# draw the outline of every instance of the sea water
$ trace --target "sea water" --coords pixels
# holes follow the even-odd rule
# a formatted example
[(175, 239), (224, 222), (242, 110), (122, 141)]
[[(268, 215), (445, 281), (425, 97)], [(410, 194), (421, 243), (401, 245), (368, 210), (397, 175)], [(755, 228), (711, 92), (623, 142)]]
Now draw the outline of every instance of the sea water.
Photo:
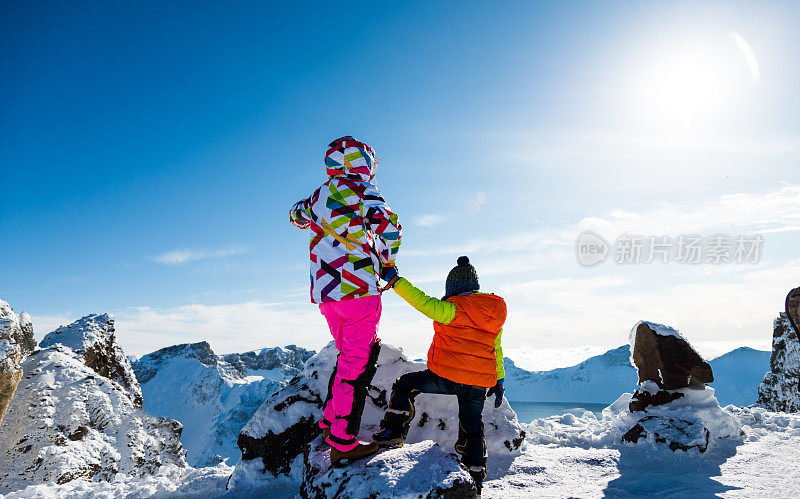
[(569, 413), (580, 416), (586, 411), (592, 412), (599, 418), (603, 409), (610, 404), (587, 403), (575, 402), (518, 402), (510, 401), (511, 408), (516, 412), (520, 422), (529, 423), (535, 419), (545, 418), (556, 415), (561, 415)]

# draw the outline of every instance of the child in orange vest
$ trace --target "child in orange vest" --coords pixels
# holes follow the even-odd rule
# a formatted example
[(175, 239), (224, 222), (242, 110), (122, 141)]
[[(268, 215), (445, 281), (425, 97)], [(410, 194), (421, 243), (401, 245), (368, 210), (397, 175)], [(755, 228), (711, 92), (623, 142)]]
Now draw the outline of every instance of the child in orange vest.
[(427, 370), (405, 374), (396, 380), (380, 431), (373, 436), (373, 442), (383, 447), (401, 446), (404, 441), (415, 413), (414, 398), (421, 393), (457, 395), (459, 406), (459, 436), (454, 448), (475, 481), (479, 494), (486, 474), (486, 448), (483, 430), (482, 413), (485, 396), (495, 394), (495, 408), (502, 404), (504, 371), (500, 341), (507, 311), (504, 299), (492, 294), (480, 293), (477, 273), (467, 257), (462, 256), (447, 277), (445, 295), (441, 301), (428, 296), (404, 278), (394, 277), (388, 285), (407, 302), (432, 320), (435, 333), (428, 354)]

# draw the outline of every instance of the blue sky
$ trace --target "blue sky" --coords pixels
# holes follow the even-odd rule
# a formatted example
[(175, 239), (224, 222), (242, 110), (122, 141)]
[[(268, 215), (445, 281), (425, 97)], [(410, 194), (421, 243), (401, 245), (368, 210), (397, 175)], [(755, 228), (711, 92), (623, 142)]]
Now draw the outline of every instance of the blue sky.
[[(768, 347), (772, 320), (800, 273), (797, 251), (800, 206), (798, 93), (800, 87), (798, 5), (790, 3), (657, 2), (354, 3), (338, 7), (324, 3), (105, 2), (0, 3), (0, 176), (3, 180), (0, 223), (7, 242), (0, 249), (0, 297), (33, 315), (37, 335), (91, 312), (114, 312), (125, 350), (138, 355), (174, 343), (208, 339), (220, 353), (291, 343), (318, 348), (329, 340), (325, 323), (307, 299), (307, 234), (288, 225), (287, 209), (325, 180), (322, 159), (327, 142), (348, 133), (374, 146), (381, 161), (377, 184), (406, 227), (398, 264), (401, 272), (433, 294), (442, 293), (444, 277), (461, 253), (471, 256), (485, 290), (501, 293), (511, 305), (505, 351), (542, 363), (584, 355), (622, 344), (636, 319), (658, 320), (680, 328), (711, 355), (741, 344)], [(763, 257), (754, 265), (602, 265), (588, 269), (576, 263), (574, 241), (588, 227), (612, 241), (619, 235), (762, 234)], [(422, 356), (430, 339), (430, 327), (393, 294), (386, 295), (382, 336)]]

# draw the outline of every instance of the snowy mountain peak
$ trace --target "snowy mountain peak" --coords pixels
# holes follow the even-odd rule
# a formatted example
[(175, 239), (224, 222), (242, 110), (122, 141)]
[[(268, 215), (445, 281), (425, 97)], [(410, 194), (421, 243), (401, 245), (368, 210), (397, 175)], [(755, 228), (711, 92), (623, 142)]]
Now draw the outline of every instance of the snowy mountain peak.
[[(141, 411), (141, 391), (129, 363), (113, 336), (113, 317), (104, 315), (87, 317), (48, 336), (46, 346), (29, 356), (22, 364), (24, 374), (0, 428), (0, 493), (16, 490), (29, 485), (52, 483), (63, 484), (78, 479), (111, 481), (120, 473), (140, 477), (156, 473), (164, 463), (185, 468), (185, 453), (180, 444), (181, 424), (171, 419), (153, 418)], [(73, 349), (54, 339), (62, 340), (78, 350)]]
[(0, 339), (4, 338), (12, 341), (20, 347), (22, 356), (27, 356), (35, 349), (36, 345), (33, 334), (33, 328), (31, 319), (27, 312), (16, 314), (8, 303), (0, 299)]
[(17, 315), (6, 301), (0, 300), (0, 422), (2, 422), (7, 408), (22, 377), (21, 362), (34, 350), (36, 345), (33, 336), (33, 329), (30, 318), (26, 312)]
[(217, 363), (217, 357), (211, 348), (210, 344), (206, 341), (200, 341), (202, 342), (182, 344), (166, 347), (151, 353), (143, 356), (134, 362), (134, 367), (137, 378), (142, 385), (150, 381), (156, 374), (161, 366), (173, 359), (178, 358), (195, 359), (200, 363), (206, 366), (215, 366)]
[(215, 354), (207, 341), (171, 346), (143, 356), (132, 365), (142, 386), (145, 410), (152, 415), (174, 418), (185, 424), (182, 440), (190, 464), (198, 466), (214, 465), (225, 460), (231, 465), (241, 456), (235, 440), (242, 427), (268, 396), (280, 389), (301, 370), (305, 361), (315, 353), (295, 346), (267, 348), (244, 353), (236, 353), (220, 356)]
[(302, 369), (305, 363), (315, 352), (293, 345), (289, 345), (284, 348), (279, 347), (269, 348), (242, 353), (236, 353), (223, 355), (222, 359), (243, 376), (247, 375), (248, 371), (275, 370), (279, 368), (285, 371), (294, 371), (295, 375)]
[(107, 314), (92, 314), (85, 316), (70, 324), (65, 326), (61, 326), (51, 333), (48, 333), (40, 343), (40, 348), (46, 348), (55, 344), (59, 343), (69, 348), (78, 353), (82, 353), (98, 343), (106, 340), (109, 335), (113, 334), (114, 330), (114, 315), (105, 313)]
[(129, 360), (124, 354), (116, 340), (114, 323), (115, 319), (112, 314), (90, 314), (66, 326), (62, 326), (45, 336), (39, 346), (43, 349), (60, 345), (70, 350), (73, 355), (98, 374), (121, 384), (129, 394), (135, 406), (141, 409), (143, 400), (141, 390)]

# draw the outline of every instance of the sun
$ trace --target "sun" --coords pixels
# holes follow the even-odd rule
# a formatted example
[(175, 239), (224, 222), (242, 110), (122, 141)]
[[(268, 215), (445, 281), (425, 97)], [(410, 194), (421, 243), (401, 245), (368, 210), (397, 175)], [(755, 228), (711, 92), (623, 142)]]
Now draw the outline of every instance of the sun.
[(724, 36), (709, 39), (693, 38), (667, 44), (648, 52), (637, 65), (634, 92), (636, 96), (637, 114), (652, 126), (690, 128), (708, 125), (723, 119), (728, 111), (735, 108), (760, 78), (757, 59), (751, 47), (739, 33), (731, 32)]

